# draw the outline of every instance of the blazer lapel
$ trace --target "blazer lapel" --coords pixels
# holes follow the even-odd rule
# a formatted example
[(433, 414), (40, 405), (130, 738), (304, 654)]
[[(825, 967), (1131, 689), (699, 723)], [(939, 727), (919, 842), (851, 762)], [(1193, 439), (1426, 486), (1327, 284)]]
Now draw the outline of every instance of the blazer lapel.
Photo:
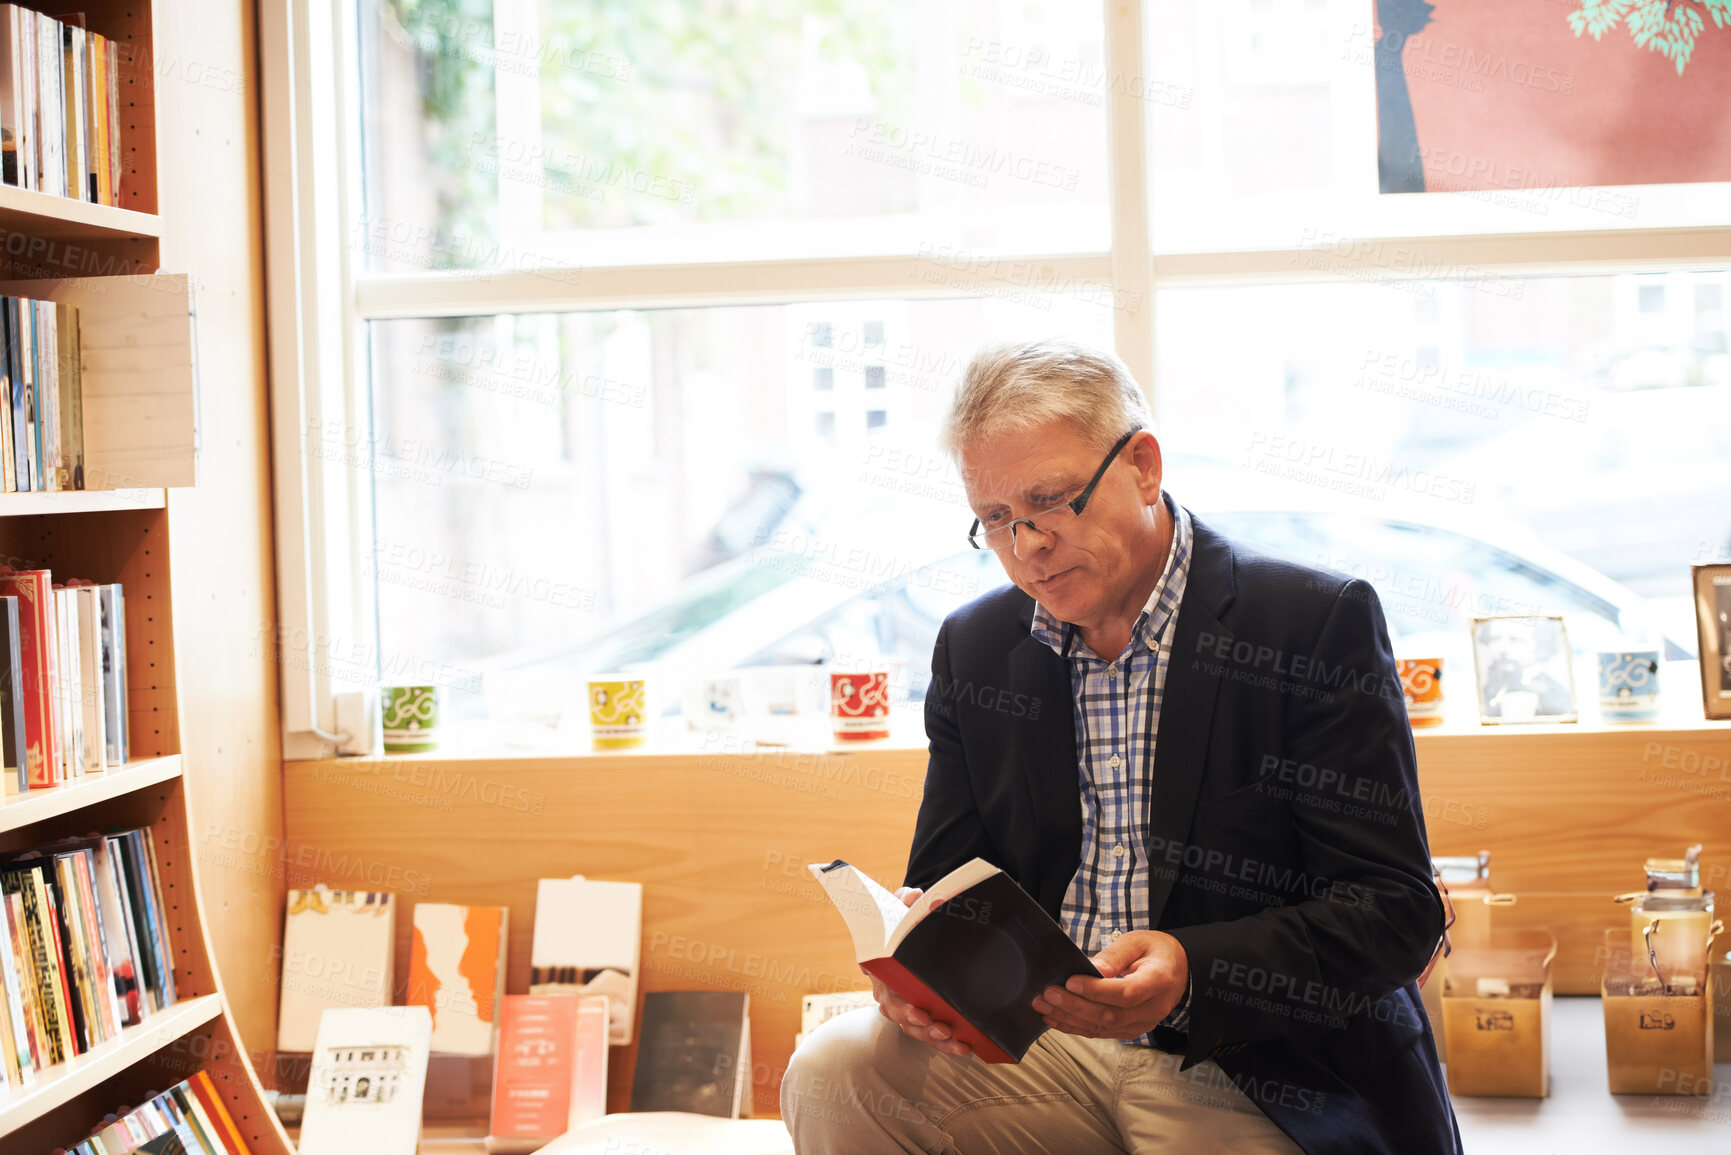
[[(1151, 847), (1187, 846), (1194, 812), (1204, 772), (1220, 678), (1205, 671), (1197, 639), (1202, 635), (1229, 636), (1218, 618), (1236, 594), (1230, 543), (1192, 517), (1192, 559), (1185, 592), (1175, 625), (1156, 735), (1149, 827)], [(1149, 925), (1158, 927), (1178, 872), (1152, 870), (1150, 888)]]
[[(1025, 633), (1010, 652), (1008, 685), (1028, 688), (1031, 712), (1008, 737), (1011, 757), (1019, 762), (1026, 782), (1036, 833), (1034, 878), (1040, 879), (1038, 901), (1056, 918), (1080, 855), (1082, 825), (1071, 677), (1068, 663), (1040, 641)], [(1030, 600), (1022, 616), (1024, 628), (1031, 623), (1034, 603)]]

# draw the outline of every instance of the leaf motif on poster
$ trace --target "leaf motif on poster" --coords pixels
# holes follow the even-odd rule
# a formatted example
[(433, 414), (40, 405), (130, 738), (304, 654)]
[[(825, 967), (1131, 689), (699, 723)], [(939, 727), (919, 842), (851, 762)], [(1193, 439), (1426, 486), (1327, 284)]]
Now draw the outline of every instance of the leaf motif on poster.
[(1626, 25), (1636, 46), (1656, 51), (1674, 62), (1678, 75), (1682, 75), (1705, 24), (1703, 12), (1712, 20), (1715, 28), (1731, 27), (1731, 0), (1581, 0), (1581, 7), (1568, 15), (1569, 24), (1578, 38), (1584, 31), (1598, 41), (1608, 31), (1620, 24)]

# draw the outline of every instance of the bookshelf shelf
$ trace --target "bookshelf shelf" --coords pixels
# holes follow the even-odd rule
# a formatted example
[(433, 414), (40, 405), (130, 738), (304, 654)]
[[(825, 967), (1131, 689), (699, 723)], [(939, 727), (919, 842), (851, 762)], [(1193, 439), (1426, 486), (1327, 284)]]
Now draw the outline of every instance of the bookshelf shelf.
[(69, 814), (92, 805), (180, 777), (183, 770), (179, 754), (135, 760), (116, 770), (83, 778), (62, 786), (33, 790), (26, 794), (10, 794), (0, 801), (0, 833), (63, 815)]
[(159, 509), (165, 507), (165, 491), (159, 488), (126, 490), (8, 493), (0, 494), (0, 517), (136, 509)]
[[(70, 244), (80, 242), (105, 242), (119, 240), (156, 240), (162, 233), (160, 218), (154, 214), (78, 200), (0, 184), (0, 226), (7, 236), (18, 234)], [(30, 254), (8, 254), (28, 260)]]
[(0, 1138), (21, 1128), (146, 1059), (191, 1032), (219, 1018), (223, 1012), (222, 996), (212, 994), (189, 998), (123, 1031), (120, 1037), (96, 1047), (68, 1062), (39, 1073), (35, 1083), (12, 1097), (0, 1101)]

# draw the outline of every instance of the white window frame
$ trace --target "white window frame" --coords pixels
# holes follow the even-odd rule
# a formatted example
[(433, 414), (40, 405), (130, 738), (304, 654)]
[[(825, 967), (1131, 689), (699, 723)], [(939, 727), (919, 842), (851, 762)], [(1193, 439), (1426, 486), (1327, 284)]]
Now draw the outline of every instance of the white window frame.
[[(821, 300), (956, 295), (952, 269), (937, 287), (917, 255), (585, 267), (579, 276), (549, 276), (546, 269), (412, 274), (369, 274), (354, 239), (361, 227), (356, 0), (262, 0), (259, 17), (263, 108), (268, 292), (279, 601), (274, 631), (281, 654), (284, 758), (329, 757), (338, 747), (335, 693), (372, 684), (360, 672), (377, 651), (377, 615), (364, 574), (373, 542), (372, 488), (362, 447), (370, 441), (363, 328), (370, 320), (619, 309), (776, 304)], [(1370, 242), (1158, 255), (1152, 253), (1146, 104), (1129, 85), (1111, 85), (1106, 97), (1111, 241), (1104, 252), (1007, 255), (1047, 277), (1111, 286), (1114, 302), (1114, 348), (1155, 400), (1155, 290), (1174, 286), (1306, 282), (1362, 273), (1380, 279), (1660, 271), (1731, 266), (1731, 212), (1710, 226), (1377, 237)], [(1102, 0), (1107, 76), (1143, 76), (1143, 0)], [(522, 0), (494, 0), (501, 21), (523, 11)], [(1318, 273), (1300, 258), (1326, 254), (1330, 272)]]

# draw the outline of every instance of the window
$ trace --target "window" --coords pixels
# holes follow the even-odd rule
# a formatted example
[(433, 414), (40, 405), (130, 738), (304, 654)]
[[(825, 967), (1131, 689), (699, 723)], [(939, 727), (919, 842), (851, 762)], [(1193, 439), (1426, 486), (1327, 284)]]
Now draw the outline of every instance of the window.
[[(305, 210), (348, 262), (338, 342), (313, 325), (302, 350), (308, 410), (370, 453), (301, 457), (308, 498), (283, 485), (285, 572), (312, 574), (301, 614), (311, 636), (376, 635), (379, 670), (446, 669), (454, 718), (485, 740), (562, 744), (574, 679), (607, 665), (659, 669), (674, 708), (680, 679), (721, 667), (889, 660), (916, 699), (937, 622), (1001, 575), (961, 541), (967, 518), (961, 481), (931, 443), (949, 390), (972, 351), (992, 339), (1065, 333), (1115, 348), (1152, 392), (1173, 490), (1203, 517), (1268, 550), (1372, 577), (1397, 640), (1460, 635), (1462, 614), (1497, 605), (1568, 613), (1578, 647), (1645, 630), (1687, 651), (1687, 562), (1731, 558), (1728, 320), (1731, 202), (1724, 184), (1582, 187), (1527, 171), (1488, 191), (1450, 182), (1449, 158), (1432, 156), (1430, 193), (1379, 193), (1375, 7), (1364, 0), (1179, 0), (1133, 7), (1078, 0), (681, 5), (570, 0), (346, 0), (334, 105), (306, 96), (298, 181), (335, 193), (340, 228)], [(308, 705), (285, 730), (331, 730), (334, 675), (310, 661)], [(333, 543), (331, 557), (295, 560), (300, 542)]]

